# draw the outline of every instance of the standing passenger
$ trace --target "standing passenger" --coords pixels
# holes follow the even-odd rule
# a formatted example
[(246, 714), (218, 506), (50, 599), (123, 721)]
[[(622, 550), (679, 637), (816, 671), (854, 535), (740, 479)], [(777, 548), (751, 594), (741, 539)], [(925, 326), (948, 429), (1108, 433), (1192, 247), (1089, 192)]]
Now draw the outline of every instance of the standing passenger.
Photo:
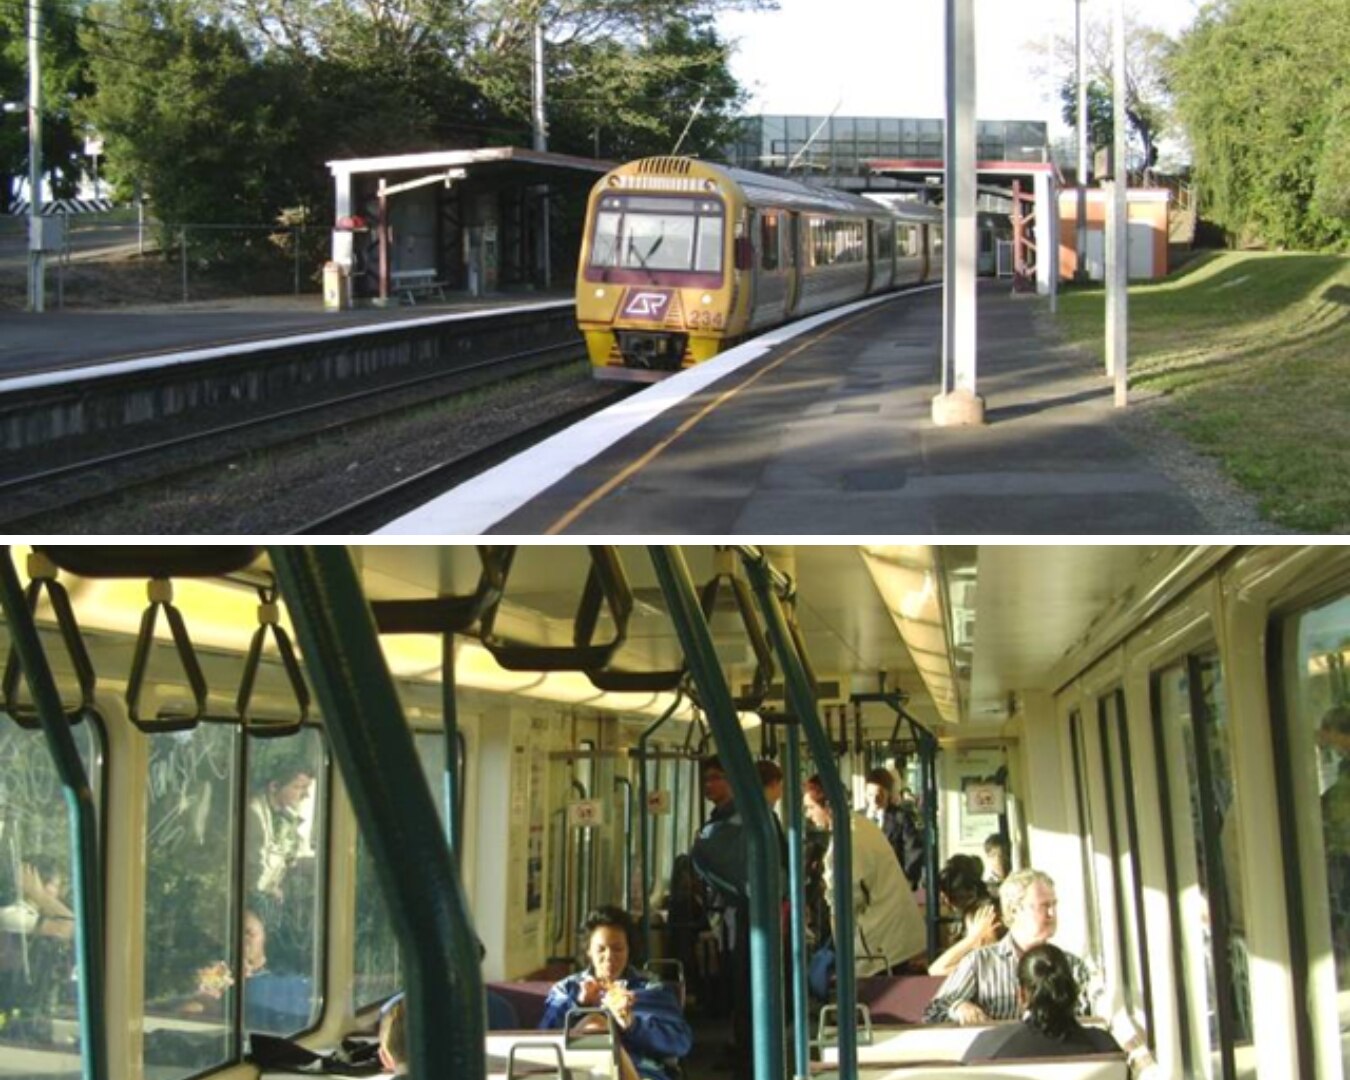
[[(923, 918), (893, 852), (879, 828), (867, 818), (854, 814), (849, 817), (851, 829), (854, 921), (858, 940), (857, 975), (897, 973), (914, 960), (925, 960), (926, 934)], [(820, 777), (814, 775), (804, 784), (803, 805), (806, 817), (817, 828), (832, 831), (833, 818)], [(833, 846), (838, 836), (833, 836), (824, 858), (825, 894), (833, 919)]]

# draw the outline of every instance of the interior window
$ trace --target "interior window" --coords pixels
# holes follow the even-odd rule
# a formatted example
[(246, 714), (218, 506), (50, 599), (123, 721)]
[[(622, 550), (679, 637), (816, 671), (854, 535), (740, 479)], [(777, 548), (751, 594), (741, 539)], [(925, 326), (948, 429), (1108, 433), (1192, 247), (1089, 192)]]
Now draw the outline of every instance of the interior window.
[(1233, 776), (1221, 666), (1216, 652), (1193, 656), (1159, 674), (1155, 682), (1155, 722), (1163, 756), (1172, 837), (1172, 893), (1190, 1004), (1189, 1024), (1199, 1076), (1228, 1079), (1253, 1074), (1251, 1000), (1244, 895), (1241, 883), (1239, 808)]
[[(22, 726), (0, 711), (0, 1077), (78, 1075), (80, 1071), (78, 998), (74, 951), (74, 868), (69, 817), (43, 732)], [(94, 793), (96, 809), (100, 807), (104, 780), (102, 728), (97, 718), (88, 714), (71, 729)], [(101, 879), (101, 868), (91, 867), (89, 871)]]
[(1307, 931), (1305, 969), (1316, 1011), (1338, 1024), (1342, 1072), (1350, 1076), (1350, 981), (1350, 672), (1350, 597), (1342, 597), (1293, 617), (1281, 632), (1283, 686), (1293, 781), (1289, 808), (1301, 858), (1301, 883), (1290, 907), (1295, 913), (1301, 904)]
[(1070, 715), (1070, 728), (1074, 766), (1075, 789), (1078, 818), (1084, 894), (1086, 902), (1085, 921), (1088, 933), (1087, 952), (1095, 960), (1101, 957), (1099, 908), (1093, 858), (1094, 824), (1092, 819), (1091, 800), (1087, 786), (1090, 782), (1084, 722), (1080, 713), (1076, 710)]
[[(404, 976), (388, 908), (376, 872), (374, 857), (363, 836), (359, 836), (357, 848), (357, 883), (356, 906), (354, 1009), (359, 1011), (403, 989)], [(445, 736), (439, 732), (416, 732), (414, 742), (425, 780), (437, 809), (440, 828), (444, 831), (446, 824), (444, 801)], [(461, 782), (461, 797), (465, 788)]]

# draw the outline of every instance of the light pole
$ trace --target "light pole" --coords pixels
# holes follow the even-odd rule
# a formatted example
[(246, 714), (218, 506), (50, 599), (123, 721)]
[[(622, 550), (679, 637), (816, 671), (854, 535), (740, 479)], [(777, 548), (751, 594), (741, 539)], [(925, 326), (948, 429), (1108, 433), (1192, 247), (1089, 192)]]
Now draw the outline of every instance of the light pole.
[(41, 113), (40, 46), (41, 34), (41, 9), (39, 0), (29, 0), (29, 38), (28, 43), (29, 77), (28, 118), (29, 136), (29, 189), (30, 193), (29, 234), (29, 274), (28, 305), (31, 312), (42, 313), (45, 306), (45, 268), (41, 231), (42, 222)]

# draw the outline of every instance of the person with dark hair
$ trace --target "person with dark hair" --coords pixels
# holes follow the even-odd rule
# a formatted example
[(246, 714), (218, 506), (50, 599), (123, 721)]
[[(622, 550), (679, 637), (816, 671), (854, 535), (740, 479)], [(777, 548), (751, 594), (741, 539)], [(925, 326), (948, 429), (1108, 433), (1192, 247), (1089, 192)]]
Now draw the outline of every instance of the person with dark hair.
[(1001, 833), (993, 833), (986, 838), (983, 845), (985, 874), (983, 879), (986, 885), (992, 889), (997, 888), (1011, 871), (1011, 858), (1010, 847), (1007, 837)]
[(922, 828), (912, 807), (895, 803), (894, 797), (895, 778), (888, 768), (878, 767), (867, 772), (865, 779), (865, 803), (862, 813), (879, 828), (892, 848), (912, 890), (918, 888), (923, 873), (924, 847)]
[(1020, 1023), (995, 1027), (976, 1036), (963, 1056), (964, 1064), (1003, 1059), (1053, 1057), (1100, 1053), (1122, 1052), (1118, 1043), (1108, 1031), (1081, 1026), (1075, 1015), (1080, 996), (1080, 989), (1070, 957), (1052, 944), (1044, 943), (1026, 950), (1017, 964), (1018, 994), (1024, 1011)]
[[(664, 1061), (687, 1056), (692, 1046), (692, 1032), (683, 1015), (675, 994), (652, 974), (631, 965), (633, 926), (627, 912), (615, 907), (601, 907), (590, 913), (583, 926), (586, 942), (587, 967), (553, 985), (547, 997), (540, 1029), (563, 1028), (571, 1009), (603, 1007), (616, 1026), (622, 1047), (621, 1068), (623, 1080), (670, 1080)], [(592, 1016), (586, 1027), (601, 1028), (607, 1022)]]
[(264, 908), (268, 901), (282, 901), (287, 876), (293, 866), (305, 853), (300, 827), (303, 819), (302, 805), (310, 797), (317, 772), (306, 755), (299, 753), (283, 753), (269, 761), (248, 805), (249, 824), (246, 877), (247, 887), (262, 898)]
[(928, 965), (929, 975), (950, 976), (965, 956), (980, 948), (997, 943), (1006, 932), (996, 899), (990, 896), (981, 877), (982, 863), (977, 857), (959, 853), (950, 858), (939, 874), (939, 886), (942, 899), (949, 909), (959, 917), (962, 930), (961, 936)]

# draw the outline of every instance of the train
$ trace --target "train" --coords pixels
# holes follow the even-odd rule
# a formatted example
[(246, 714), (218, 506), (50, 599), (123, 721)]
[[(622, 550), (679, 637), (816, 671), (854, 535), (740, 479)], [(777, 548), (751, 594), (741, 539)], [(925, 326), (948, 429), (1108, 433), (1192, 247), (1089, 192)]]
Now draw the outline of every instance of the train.
[[(0, 548), (0, 646), (6, 654), (0, 727), (0, 1078), (249, 1079), (295, 1067), (342, 1070), (398, 993), (407, 1006), (412, 1074), (479, 1078), (557, 1072), (599, 1080), (620, 1075), (610, 1044), (533, 1029), (544, 990), (580, 963), (587, 912), (606, 904), (632, 913), (634, 959), (678, 988), (695, 1037), (679, 1074), (694, 1080), (737, 1076), (718, 1057), (727, 1030), (714, 933), (690, 925), (680, 876), (711, 815), (704, 766), (715, 752), (745, 821), (755, 1080), (1019, 1076), (1345, 1079), (1350, 1073), (1347, 805), (1350, 788), (1350, 548), (1338, 544), (947, 545), (878, 540), (862, 545), (54, 545), (36, 541)], [(1056, 942), (1084, 960), (1097, 1014), (1127, 1052), (1010, 1070), (953, 1064), (977, 1029), (897, 1019), (914, 993), (934, 993), (933, 976), (857, 977), (850, 961), (849, 844), (832, 845), (838, 979), (828, 1002), (802, 992), (820, 836), (803, 824), (803, 783), (815, 773), (838, 817), (852, 814), (879, 768), (910, 792), (925, 833), (925, 883), (950, 858), (1004, 837), (1013, 867), (1050, 874), (1059, 898)], [(925, 884), (915, 891), (933, 956), (951, 918)], [(785, 791), (775, 810), (763, 797), (756, 762), (778, 763)], [(488, 991), (513, 1003), (515, 1026), (489, 1026)]]
[(589, 198), (577, 274), (577, 318), (596, 378), (649, 383), (707, 360), (746, 337), (782, 323), (887, 290), (940, 279), (942, 264), (942, 212), (919, 202), (879, 203), (858, 195), (684, 157), (651, 157), (624, 164), (600, 178)]

